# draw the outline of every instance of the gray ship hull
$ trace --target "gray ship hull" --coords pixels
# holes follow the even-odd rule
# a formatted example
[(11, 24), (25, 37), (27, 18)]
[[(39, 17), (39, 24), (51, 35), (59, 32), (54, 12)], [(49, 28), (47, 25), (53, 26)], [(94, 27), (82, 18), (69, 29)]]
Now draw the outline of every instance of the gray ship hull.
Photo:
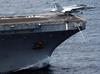
[(76, 33), (80, 30), (86, 29), (85, 28), (85, 26), (86, 20), (79, 17), (75, 16), (71, 14), (70, 15), (58, 14), (48, 14), (44, 15), (40, 15), (22, 16), (14, 16), (0, 17), (0, 72), (3, 73), (3, 72), (16, 71), (26, 69), (36, 69), (44, 67), (48, 65), (50, 60), (50, 57), (55, 48), (65, 40), (69, 38), (71, 36)]
[[(0, 72), (6, 72), (14, 70), (16, 71), (29, 68), (33, 68), (34, 69), (46, 66), (47, 65), (48, 65), (50, 59), (48, 59), (51, 55), (55, 48), (65, 40), (74, 34), (78, 32), (78, 30), (69, 30), (65, 31), (59, 31), (51, 32), (35, 33), (28, 34), (8, 35), (1, 35), (0, 38), (1, 39), (4, 37), (5, 39), (3, 40), (0, 40), (0, 60), (1, 58), (0, 63)], [(36, 42), (43, 42), (43, 48), (41, 49), (35, 49), (34, 43), (38, 43)], [(39, 61), (42, 61), (44, 59), (47, 59), (42, 62)], [(40, 62), (38, 65), (37, 62)]]

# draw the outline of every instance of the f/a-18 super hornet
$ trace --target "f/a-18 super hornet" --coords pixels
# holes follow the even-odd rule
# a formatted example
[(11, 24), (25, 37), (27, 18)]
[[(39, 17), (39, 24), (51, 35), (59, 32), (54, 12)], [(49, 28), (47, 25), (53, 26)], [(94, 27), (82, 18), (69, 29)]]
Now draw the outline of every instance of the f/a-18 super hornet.
[(79, 4), (71, 6), (61, 7), (58, 3), (54, 3), (54, 8), (50, 10), (50, 12), (54, 12), (54, 13), (58, 12), (66, 14), (71, 13), (73, 13), (80, 12), (80, 10), (82, 14), (83, 12), (82, 11), (87, 9), (92, 9), (96, 7), (84, 4)]

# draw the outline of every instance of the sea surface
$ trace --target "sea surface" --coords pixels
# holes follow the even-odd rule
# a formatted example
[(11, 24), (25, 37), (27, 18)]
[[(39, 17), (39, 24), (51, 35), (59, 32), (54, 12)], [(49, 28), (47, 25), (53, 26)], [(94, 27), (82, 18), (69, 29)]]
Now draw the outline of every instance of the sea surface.
[(80, 32), (77, 33), (68, 39), (66, 40), (60, 45), (56, 48), (52, 54), (50, 64), (51, 65), (47, 67), (42, 69), (36, 70), (25, 70), (13, 73), (14, 74), (100, 74), (100, 0), (0, 0), (0, 16), (22, 15), (26, 15), (41, 14), (50, 13), (49, 10), (53, 8), (53, 3), (56, 2), (60, 4), (62, 6), (66, 6), (78, 4), (85, 4), (92, 5), (96, 7), (95, 9), (87, 10), (83, 11), (83, 14), (77, 13), (74, 14), (84, 18), (88, 21), (86, 25), (86, 29), (82, 31), (83, 34), (86, 41), (86, 43), (84, 40)]

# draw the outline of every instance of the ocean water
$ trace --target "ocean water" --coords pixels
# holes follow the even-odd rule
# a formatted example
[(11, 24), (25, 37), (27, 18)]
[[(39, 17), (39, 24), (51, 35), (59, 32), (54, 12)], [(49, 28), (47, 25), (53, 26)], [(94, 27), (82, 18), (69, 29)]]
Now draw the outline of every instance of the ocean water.
[(98, 0), (0, 0), (0, 16), (17, 15), (26, 15), (41, 14), (50, 13), (49, 10), (53, 8), (53, 2), (57, 2), (62, 6), (66, 6), (78, 4), (82, 3), (85, 4), (92, 5), (96, 7), (95, 9), (83, 11), (83, 14), (77, 13), (74, 14), (84, 18), (88, 20), (87, 24), (86, 25), (86, 29), (82, 31), (83, 34), (86, 41), (85, 43), (84, 41), (80, 33), (81, 32), (79, 32), (63, 42), (63, 43), (56, 48), (52, 54), (50, 64), (51, 65), (45, 68), (33, 71), (31, 70), (25, 70), (13, 73), (14, 74), (100, 74), (100, 1)]

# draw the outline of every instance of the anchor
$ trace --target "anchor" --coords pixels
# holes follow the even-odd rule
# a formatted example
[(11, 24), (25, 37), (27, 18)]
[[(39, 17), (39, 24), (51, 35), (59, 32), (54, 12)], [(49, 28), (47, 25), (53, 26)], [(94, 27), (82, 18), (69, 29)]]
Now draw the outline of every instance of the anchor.
[(35, 47), (31, 48), (36, 50), (37, 49), (41, 49), (41, 51), (44, 46), (43, 41), (35, 43), (34, 44)]

